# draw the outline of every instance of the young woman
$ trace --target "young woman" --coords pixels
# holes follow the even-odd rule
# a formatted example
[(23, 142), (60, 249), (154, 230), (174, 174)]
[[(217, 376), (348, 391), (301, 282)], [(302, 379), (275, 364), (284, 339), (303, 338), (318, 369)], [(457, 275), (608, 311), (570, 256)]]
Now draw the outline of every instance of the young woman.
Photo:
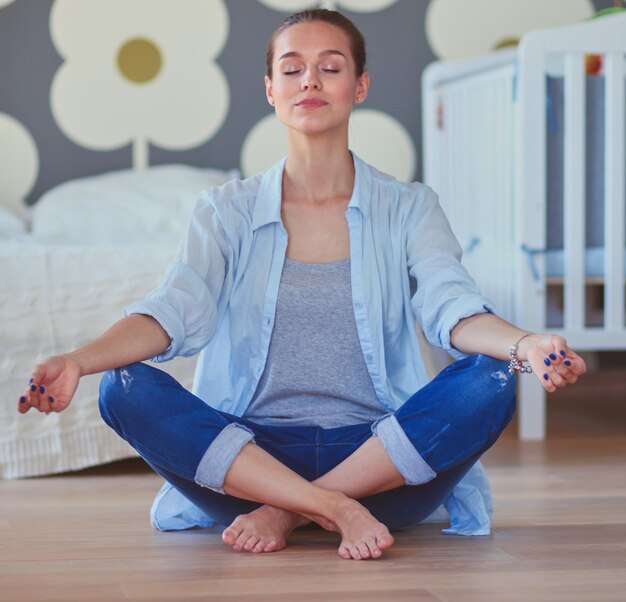
[[(514, 412), (515, 373), (527, 362), (548, 392), (576, 381), (586, 365), (561, 336), (525, 332), (496, 317), (460, 263), (460, 250), (433, 192), (421, 183), (403, 184), (360, 161), (348, 148), (348, 128), (352, 107), (365, 101), (369, 86), (363, 37), (349, 20), (334, 11), (310, 10), (288, 17), (269, 40), (265, 95), (288, 132), (288, 157), (256, 177), (201, 194), (178, 259), (161, 286), (96, 341), (74, 352), (51, 358), (36, 367), (26, 394), (18, 402), (19, 411), (61, 412), (68, 406), (82, 375), (109, 370), (101, 382), (101, 416), (161, 475), (195, 505), (226, 527), (222, 540), (238, 551), (269, 552), (282, 549), (292, 529), (311, 520), (342, 535), (338, 554), (345, 559), (377, 558), (394, 543), (390, 530), (413, 526), (431, 513), (502, 432)], [(461, 358), (428, 384), (414, 328), (416, 318), (429, 340)], [(160, 361), (200, 352), (193, 395), (158, 369), (137, 362), (153, 357)]]

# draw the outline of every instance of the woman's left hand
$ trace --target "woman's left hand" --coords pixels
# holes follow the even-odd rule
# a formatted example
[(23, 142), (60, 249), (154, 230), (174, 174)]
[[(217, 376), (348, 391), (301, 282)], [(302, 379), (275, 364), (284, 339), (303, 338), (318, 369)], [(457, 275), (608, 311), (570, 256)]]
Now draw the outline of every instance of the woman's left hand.
[(586, 372), (586, 365), (583, 359), (569, 347), (566, 340), (562, 336), (550, 334), (531, 334), (521, 341), (518, 348), (518, 356), (529, 363), (533, 371), (545, 389), (549, 392), (554, 392), (557, 388), (564, 387), (577, 381), (578, 377)]

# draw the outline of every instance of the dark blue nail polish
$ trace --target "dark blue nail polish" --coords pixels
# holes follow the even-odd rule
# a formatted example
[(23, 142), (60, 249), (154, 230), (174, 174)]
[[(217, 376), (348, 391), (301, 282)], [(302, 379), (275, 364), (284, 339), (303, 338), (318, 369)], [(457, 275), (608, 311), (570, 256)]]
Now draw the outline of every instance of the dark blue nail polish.
[(546, 366), (550, 366), (551, 364), (549, 359), (547, 358), (544, 359), (544, 363)]
[(42, 384), (39, 388), (40, 393), (43, 394), (45, 392), (45, 388)]
[(551, 353), (549, 357), (554, 361), (558, 358), (557, 357), (554, 353)]
[(54, 402), (54, 398), (52, 396), (48, 396), (48, 400), (51, 404), (52, 403)]
[(19, 398), (20, 403), (24, 404), (26, 402), (26, 398), (23, 396), (21, 396), (20, 399)]
[(36, 385), (32, 384), (30, 388), (31, 392), (35, 392), (37, 389)]
[(548, 380), (549, 378), (548, 374), (544, 374), (543, 376), (544, 380)]
[(564, 363), (566, 366), (570, 366), (571, 365), (571, 361), (567, 360), (565, 360)]
[(559, 352), (562, 357), (565, 357), (566, 356), (566, 352), (562, 350)]

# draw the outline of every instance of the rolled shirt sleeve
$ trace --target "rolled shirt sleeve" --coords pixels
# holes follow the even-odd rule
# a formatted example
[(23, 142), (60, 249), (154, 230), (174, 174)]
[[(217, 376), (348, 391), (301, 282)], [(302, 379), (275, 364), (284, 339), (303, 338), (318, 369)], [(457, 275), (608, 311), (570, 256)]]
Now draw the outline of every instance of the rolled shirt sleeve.
[(412, 207), (407, 238), (407, 255), (410, 276), (415, 280), (416, 288), (411, 300), (413, 313), (429, 342), (447, 351), (456, 358), (465, 357), (462, 353), (451, 347), (451, 333), (458, 322), (464, 318), (481, 313), (495, 313), (493, 306), (483, 297), (474, 281), (461, 263), (462, 251), (439, 204), (436, 194), (429, 187), (423, 187), (424, 192)]
[(209, 194), (203, 193), (196, 204), (192, 217), (176, 258), (158, 287), (141, 302), (131, 304), (124, 309), (125, 315), (138, 314), (148, 315), (156, 319), (172, 340), (166, 352), (152, 359), (161, 363), (178, 355), (187, 356), (196, 354), (207, 344), (215, 332), (221, 308), (228, 266), (232, 258), (231, 247)]

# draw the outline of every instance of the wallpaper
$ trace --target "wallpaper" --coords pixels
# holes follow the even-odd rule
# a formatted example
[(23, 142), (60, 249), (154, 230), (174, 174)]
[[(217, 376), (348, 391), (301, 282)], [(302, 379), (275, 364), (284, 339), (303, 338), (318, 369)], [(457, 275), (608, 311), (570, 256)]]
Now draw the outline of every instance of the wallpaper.
[(368, 69), (373, 83), (367, 101), (353, 112), (350, 129), (350, 147), (365, 160), (403, 180), (421, 178), (421, 126), (420, 77), (425, 66), (433, 60), (468, 57), (513, 43), (527, 30), (573, 22), (590, 17), (597, 9), (613, 5), (609, 0), (341, 0), (320, 3), (307, 0), (0, 0), (0, 202), (16, 206), (35, 203), (41, 194), (62, 181), (118, 169), (172, 163), (240, 170), (246, 177), (264, 169), (286, 153), (286, 135), (265, 99), (263, 82), (266, 40), (285, 15), (301, 9), (322, 6), (343, 11), (364, 33), (368, 47)]

